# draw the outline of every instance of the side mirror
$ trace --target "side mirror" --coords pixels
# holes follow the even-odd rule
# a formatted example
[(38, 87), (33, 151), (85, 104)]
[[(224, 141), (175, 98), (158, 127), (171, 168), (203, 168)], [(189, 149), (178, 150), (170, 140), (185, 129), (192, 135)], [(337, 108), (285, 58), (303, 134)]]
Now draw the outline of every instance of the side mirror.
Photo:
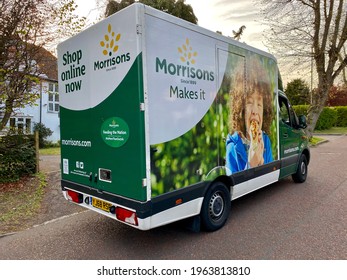
[(306, 116), (302, 115), (301, 115), (297, 118), (299, 118), (299, 124), (300, 128), (306, 129), (305, 128), (307, 127), (307, 123)]

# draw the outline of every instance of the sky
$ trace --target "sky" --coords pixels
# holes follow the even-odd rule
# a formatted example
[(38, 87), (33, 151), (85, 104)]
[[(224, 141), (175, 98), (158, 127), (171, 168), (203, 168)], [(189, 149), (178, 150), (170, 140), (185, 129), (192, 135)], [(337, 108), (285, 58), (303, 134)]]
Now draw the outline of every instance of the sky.
[[(221, 31), (226, 36), (233, 36), (233, 30), (236, 31), (244, 24), (246, 27), (240, 41), (257, 48), (267, 51), (269, 50), (263, 44), (262, 32), (264, 28), (259, 21), (260, 21), (259, 8), (254, 4), (254, 0), (185, 0), (185, 3), (191, 5), (195, 15), (198, 19), (198, 25), (212, 31)], [(103, 14), (105, 7), (102, 0), (75, 0), (78, 6), (78, 14), (81, 16), (86, 16), (91, 23), (101, 14)]]
[(262, 32), (263, 28), (260, 22), (259, 9), (254, 4), (254, 0), (221, 0), (207, 1), (202, 5), (202, 0), (186, 0), (186, 3), (191, 5), (196, 16), (197, 16), (199, 25), (212, 31), (221, 31), (226, 36), (233, 36), (233, 30), (236, 31), (243, 25), (246, 27), (240, 41), (244, 42), (255, 47), (265, 50), (267, 49), (262, 42)]

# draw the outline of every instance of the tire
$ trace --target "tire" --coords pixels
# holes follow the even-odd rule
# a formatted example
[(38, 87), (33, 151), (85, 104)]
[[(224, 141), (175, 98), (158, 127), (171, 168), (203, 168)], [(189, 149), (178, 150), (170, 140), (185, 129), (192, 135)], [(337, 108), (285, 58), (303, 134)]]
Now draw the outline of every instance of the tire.
[(207, 231), (215, 231), (223, 227), (227, 220), (230, 212), (231, 202), (230, 193), (227, 187), (223, 183), (219, 182), (214, 182), (209, 188), (204, 198), (200, 215), (201, 219), (202, 227)]
[(307, 159), (305, 155), (303, 154), (302, 154), (299, 161), (296, 173), (292, 175), (292, 179), (297, 183), (302, 183), (306, 181), (308, 168)]

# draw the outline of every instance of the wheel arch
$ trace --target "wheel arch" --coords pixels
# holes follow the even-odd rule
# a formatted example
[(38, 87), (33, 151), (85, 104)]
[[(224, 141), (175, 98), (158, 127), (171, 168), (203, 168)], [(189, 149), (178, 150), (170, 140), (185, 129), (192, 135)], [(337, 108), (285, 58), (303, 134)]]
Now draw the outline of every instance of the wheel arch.
[(303, 154), (306, 156), (307, 161), (307, 165), (309, 165), (310, 161), (310, 150), (306, 148), (306, 149), (303, 150), (302, 153)]
[(214, 180), (209, 183), (205, 189), (199, 216), (201, 220), (201, 225), (205, 230), (210, 231), (214, 231), (219, 229), (224, 226), (228, 218), (230, 212), (232, 192), (232, 179), (225, 175), (221, 175)]
[(220, 182), (224, 184), (228, 189), (230, 193), (231, 198), (232, 200), (232, 194), (234, 183), (233, 177), (225, 175), (220, 175), (222, 176), (219, 176), (213, 180), (211, 181), (207, 184), (203, 194), (205, 198), (205, 196), (208, 191), (209, 187), (213, 185), (217, 182)]

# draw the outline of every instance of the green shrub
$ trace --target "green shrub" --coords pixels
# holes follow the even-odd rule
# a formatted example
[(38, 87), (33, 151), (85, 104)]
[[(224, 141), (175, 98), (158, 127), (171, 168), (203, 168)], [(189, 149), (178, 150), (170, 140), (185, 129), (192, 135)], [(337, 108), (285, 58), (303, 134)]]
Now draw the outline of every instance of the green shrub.
[[(343, 118), (347, 123), (346, 115), (343, 115), (344, 110), (345, 109), (340, 109), (340, 115), (338, 114), (338, 110), (337, 110), (333, 107), (324, 107), (324, 108), (321, 114), (318, 119), (315, 129), (319, 130), (323, 130), (328, 129), (335, 126), (342, 126), (344, 125), (339, 125), (343, 123)], [(309, 110), (309, 105), (295, 105), (297, 106), (293, 106), (293, 108), (298, 116), (303, 115), (307, 116), (308, 108)], [(347, 107), (342, 107), (341, 105), (341, 108), (347, 108)]]
[(5, 136), (0, 138), (0, 182), (6, 182), (15, 181), (19, 179), (22, 175), (31, 174), (35, 173), (36, 169), (36, 162), (35, 141), (33, 136), (23, 135), (12, 135), (10, 136)]
[(337, 113), (337, 117), (336, 126), (339, 127), (347, 127), (347, 106), (336, 106), (335, 109)]
[(44, 144), (44, 148), (59, 148), (60, 146), (60, 141), (52, 142), (54, 141), (45, 141)]
[(45, 126), (44, 124), (40, 123), (35, 123), (33, 128), (34, 130), (39, 132), (39, 146), (40, 148), (44, 148), (48, 143), (45, 139), (53, 134), (53, 131)]
[(307, 116), (308, 112), (309, 105), (294, 105), (292, 106), (297, 116), (303, 115)]
[(337, 111), (332, 107), (324, 107), (324, 108), (318, 119), (315, 129), (320, 130), (330, 129), (332, 127), (336, 125), (337, 119)]

